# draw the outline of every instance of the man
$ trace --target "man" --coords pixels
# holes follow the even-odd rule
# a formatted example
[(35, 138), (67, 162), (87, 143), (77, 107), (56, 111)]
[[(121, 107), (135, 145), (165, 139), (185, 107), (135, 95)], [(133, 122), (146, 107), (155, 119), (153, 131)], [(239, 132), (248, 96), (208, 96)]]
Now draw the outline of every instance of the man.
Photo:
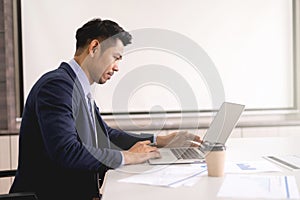
[(156, 147), (150, 146), (149, 142), (156, 142), (157, 146), (176, 145), (181, 145), (179, 140), (184, 143), (186, 139), (200, 141), (200, 137), (186, 133), (182, 134), (176, 133), (155, 137), (151, 134), (136, 135), (110, 128), (102, 119), (98, 109), (93, 102), (90, 85), (94, 83), (103, 84), (110, 79), (113, 74), (119, 70), (118, 63), (122, 57), (123, 47), (131, 43), (131, 35), (125, 31), (116, 23), (108, 20), (95, 19), (88, 22), (76, 31), (76, 50), (74, 58), (68, 63), (63, 62), (57, 69), (47, 73), (41, 77), (33, 87), (27, 99), (22, 118), (20, 132), (19, 161), (18, 170), (12, 186), (10, 192), (34, 192), (40, 200), (51, 199), (76, 199), (84, 200), (96, 198), (100, 198), (99, 190), (106, 171), (111, 168), (117, 168), (123, 165), (141, 163), (151, 158), (160, 157)]

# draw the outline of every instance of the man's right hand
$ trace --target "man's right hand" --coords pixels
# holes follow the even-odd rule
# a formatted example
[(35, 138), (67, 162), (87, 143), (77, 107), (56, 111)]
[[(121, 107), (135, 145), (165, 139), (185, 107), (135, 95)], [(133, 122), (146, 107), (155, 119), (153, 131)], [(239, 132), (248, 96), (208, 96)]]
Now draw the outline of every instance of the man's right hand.
[(124, 156), (125, 165), (132, 164), (137, 164), (145, 162), (149, 159), (152, 158), (159, 158), (160, 156), (160, 155), (156, 147), (150, 146), (150, 141), (148, 140), (146, 141), (142, 141), (138, 142), (134, 145), (127, 151), (124, 151), (122, 152)]

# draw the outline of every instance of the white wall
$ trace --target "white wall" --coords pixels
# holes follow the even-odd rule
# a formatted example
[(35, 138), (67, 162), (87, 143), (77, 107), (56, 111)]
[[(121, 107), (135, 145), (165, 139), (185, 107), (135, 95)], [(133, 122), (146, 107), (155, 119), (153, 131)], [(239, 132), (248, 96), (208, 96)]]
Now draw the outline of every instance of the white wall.
[[(45, 72), (58, 66), (61, 61), (68, 61), (73, 55), (75, 47), (75, 41), (74, 37), (76, 29), (88, 20), (95, 17), (115, 20), (128, 31), (146, 28), (156, 28), (174, 31), (194, 41), (203, 49), (214, 64), (219, 74), (225, 90), (225, 100), (245, 104), (247, 109), (252, 108), (264, 109), (269, 108), (289, 108), (293, 106), (293, 83), (292, 30), (292, 0), (183, 0), (153, 0), (149, 1), (141, 0), (130, 0), (126, 1), (114, 0), (107, 1), (101, 0), (87, 0), (83, 1), (75, 0), (51, 0), (45, 1), (27, 0), (22, 2), (22, 12), (24, 80), (25, 98), (36, 80)], [(166, 110), (187, 110), (210, 109), (212, 100), (211, 92), (201, 73), (195, 71), (195, 67), (180, 55), (168, 51), (153, 49), (144, 49), (126, 54), (120, 66), (120, 71), (104, 86), (96, 86), (95, 91), (97, 101), (103, 112)], [(173, 86), (167, 85), (156, 80), (137, 85), (130, 93), (129, 98), (121, 99), (117, 102), (125, 105), (118, 110), (112, 110), (115, 93), (122, 89), (118, 84), (125, 77), (134, 74), (136, 69), (144, 65), (152, 65), (157, 64), (164, 66), (183, 77), (183, 82), (177, 82), (180, 86), (184, 81), (193, 92), (184, 99), (173, 91)], [(182, 105), (192, 97), (198, 103), (190, 108)], [(167, 79), (173, 78), (168, 71), (164, 74), (159, 74)], [(194, 49), (190, 49), (190, 54), (194, 54)], [(155, 76), (155, 71), (148, 76)], [(181, 41), (173, 41), (179, 45)]]

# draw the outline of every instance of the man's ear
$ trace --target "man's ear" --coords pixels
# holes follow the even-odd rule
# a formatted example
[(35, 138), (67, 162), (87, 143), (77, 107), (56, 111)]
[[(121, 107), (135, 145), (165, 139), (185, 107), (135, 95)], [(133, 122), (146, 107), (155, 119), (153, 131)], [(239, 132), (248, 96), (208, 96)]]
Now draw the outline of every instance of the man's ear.
[(95, 39), (90, 42), (88, 50), (89, 50), (89, 55), (90, 53), (91, 57), (95, 57), (94, 56), (96, 52), (101, 50), (99, 41)]

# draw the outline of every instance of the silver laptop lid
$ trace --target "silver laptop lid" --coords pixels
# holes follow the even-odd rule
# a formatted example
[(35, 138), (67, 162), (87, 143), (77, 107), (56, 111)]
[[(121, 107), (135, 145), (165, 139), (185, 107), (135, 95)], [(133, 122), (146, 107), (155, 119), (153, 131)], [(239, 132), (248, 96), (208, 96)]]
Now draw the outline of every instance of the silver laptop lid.
[(209, 127), (203, 139), (204, 142), (225, 144), (232, 131), (235, 127), (245, 107), (245, 105), (237, 104), (236, 103), (224, 102)]

